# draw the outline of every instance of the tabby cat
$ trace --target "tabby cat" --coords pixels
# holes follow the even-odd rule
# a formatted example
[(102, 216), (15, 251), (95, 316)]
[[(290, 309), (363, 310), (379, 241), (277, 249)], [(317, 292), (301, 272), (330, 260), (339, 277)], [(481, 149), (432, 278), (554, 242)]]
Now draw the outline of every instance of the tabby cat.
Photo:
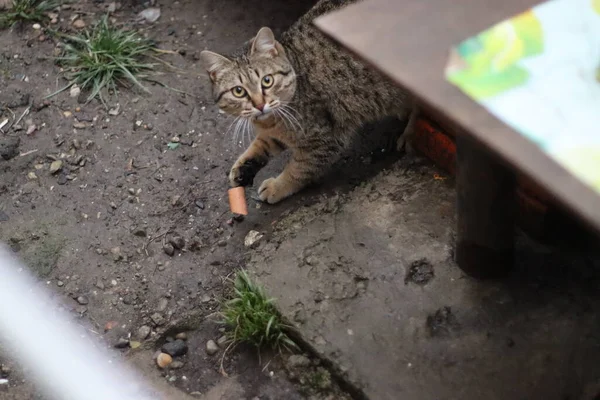
[(343, 153), (360, 127), (366, 123), (393, 116), (409, 122), (398, 142), (399, 149), (403, 147), (414, 126), (416, 110), (410, 97), (377, 72), (363, 64), (317, 30), (311, 23), (317, 16), (352, 2), (352, 0), (321, 0), (276, 41), (272, 30), (265, 27), (236, 54), (227, 57), (208, 51), (201, 52), (201, 61), (211, 80), (215, 102), (223, 111), (239, 118), (242, 123), (252, 123), (256, 138), (234, 164), (229, 173), (231, 187), (251, 185), (257, 172), (274, 156), (288, 148), (292, 151), (290, 160), (279, 176), (267, 179), (260, 185), (258, 193), (261, 200), (274, 204), (297, 192), (323, 175), (327, 170)]

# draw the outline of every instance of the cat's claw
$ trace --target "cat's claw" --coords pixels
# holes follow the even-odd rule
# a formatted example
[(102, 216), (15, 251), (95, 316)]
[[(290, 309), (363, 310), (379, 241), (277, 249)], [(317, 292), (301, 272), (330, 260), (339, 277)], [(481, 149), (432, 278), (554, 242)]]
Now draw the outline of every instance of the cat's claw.
[(268, 203), (273, 204), (277, 203), (290, 195), (291, 194), (286, 192), (280, 183), (277, 178), (269, 178), (263, 181), (259, 188), (258, 193), (260, 200)]

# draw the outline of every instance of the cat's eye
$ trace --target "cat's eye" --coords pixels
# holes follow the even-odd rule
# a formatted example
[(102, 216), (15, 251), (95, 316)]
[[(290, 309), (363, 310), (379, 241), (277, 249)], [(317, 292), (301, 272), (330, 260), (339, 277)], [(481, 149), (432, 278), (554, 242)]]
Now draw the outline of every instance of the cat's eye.
[(232, 91), (233, 95), (238, 98), (241, 98), (245, 96), (246, 95), (246, 91), (243, 87), (239, 86), (237, 86), (232, 89)]
[(262, 78), (262, 82), (261, 83), (263, 88), (269, 88), (273, 85), (274, 81), (274, 79), (272, 75), (267, 75)]

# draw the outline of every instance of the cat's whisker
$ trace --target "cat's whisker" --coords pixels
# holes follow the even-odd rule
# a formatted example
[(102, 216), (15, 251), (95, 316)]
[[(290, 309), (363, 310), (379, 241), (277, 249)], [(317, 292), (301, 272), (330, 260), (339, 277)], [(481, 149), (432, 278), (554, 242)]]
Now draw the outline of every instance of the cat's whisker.
[(303, 129), (302, 125), (294, 115), (284, 107), (279, 107), (278, 109), (293, 126), (298, 131), (295, 133), (304, 133), (304, 129)]
[(239, 146), (240, 131), (240, 127), (243, 120), (241, 117), (237, 119), (237, 122), (235, 128), (233, 137), (234, 143), (235, 147)]
[(283, 114), (279, 108), (273, 110), (275, 114), (283, 123), (286, 129), (286, 130), (290, 131), (294, 130), (288, 125), (288, 121), (287, 119)]
[(241, 116), (237, 116), (231, 123), (225, 132), (225, 135), (227, 135), (231, 130), (233, 126), (236, 122), (237, 121), (241, 118)]

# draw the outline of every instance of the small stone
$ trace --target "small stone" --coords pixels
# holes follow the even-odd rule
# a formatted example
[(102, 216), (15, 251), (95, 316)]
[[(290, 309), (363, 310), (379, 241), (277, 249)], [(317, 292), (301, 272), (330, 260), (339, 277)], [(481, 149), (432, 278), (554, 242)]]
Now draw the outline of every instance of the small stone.
[(182, 356), (188, 352), (188, 346), (186, 342), (180, 339), (178, 339), (171, 342), (166, 343), (161, 347), (161, 351), (170, 355), (173, 357)]
[(77, 85), (72, 85), (69, 92), (70, 93), (70, 97), (74, 98), (79, 96), (81, 92), (81, 90), (79, 86)]
[(115, 262), (119, 261), (123, 259), (123, 256), (120, 247), (119, 248), (118, 246), (111, 249), (111, 253)]
[(172, 197), (171, 201), (171, 205), (174, 207), (180, 205), (181, 203), (180, 201), (181, 197), (180, 195), (176, 195)]
[(60, 185), (65, 185), (67, 183), (68, 179), (66, 174), (61, 174), (58, 176), (57, 183)]
[(38, 127), (34, 124), (32, 124), (27, 127), (27, 129), (26, 134), (29, 135), (33, 134), (37, 128)]
[(113, 202), (112, 203), (111, 201), (110, 206), (112, 209), (117, 209), (117, 205)]
[(219, 348), (217, 344), (213, 340), (209, 340), (206, 344), (206, 353), (210, 356), (214, 355), (215, 354), (219, 351)]
[(181, 369), (184, 365), (184, 363), (180, 361), (173, 361), (170, 365), (170, 369), (174, 370)]
[(150, 318), (151, 318), (155, 325), (160, 326), (164, 324), (166, 322), (165, 319), (162, 314), (158, 313), (154, 313)]
[(27, 176), (29, 180), (34, 180), (38, 179), (37, 174), (36, 176), (35, 172), (29, 172)]
[(123, 338), (119, 338), (117, 342), (114, 345), (115, 348), (117, 348), (121, 349), (129, 347), (129, 340)]
[(137, 338), (140, 340), (144, 340), (148, 338), (151, 332), (151, 328), (149, 327), (150, 326), (144, 325), (140, 327), (137, 332)]
[(204, 202), (201, 200), (197, 200), (196, 199), (195, 204), (199, 209), (204, 210), (205, 206)]
[(64, 282), (60, 280), (59, 279), (56, 283), (58, 287), (60, 287), (64, 286)]
[(34, 30), (39, 30), (41, 29), (41, 25), (38, 23), (34, 23), (36, 24), (32, 24), (34, 25), (32, 26)]
[(86, 128), (86, 124), (82, 122), (74, 122), (73, 125), (74, 128), (77, 129), (84, 129)]
[(310, 359), (305, 356), (301, 355), (291, 355), (288, 359), (286, 363), (286, 366), (290, 369), (300, 368), (303, 367), (307, 367), (311, 365)]
[(142, 227), (141, 227), (133, 230), (133, 235), (139, 237), (146, 237), (147, 235), (146, 229)]
[(5, 160), (9, 160), (13, 158), (19, 154), (19, 150), (20, 138), (18, 137), (8, 137), (0, 139), (0, 157)]
[(217, 343), (219, 347), (223, 347), (228, 343), (229, 339), (226, 335), (222, 335), (217, 341)]
[(95, 284), (96, 287), (101, 290), (104, 290), (105, 286), (103, 282), (100, 280), (98, 280)]
[(178, 136), (175, 136), (171, 138), (171, 142), (174, 143), (180, 143), (181, 140), (180, 139)]
[(156, 361), (158, 366), (163, 369), (170, 365), (173, 361), (172, 357), (169, 355), (164, 353), (160, 353), (157, 358)]
[(135, 188), (130, 188), (129, 187), (128, 192), (131, 195), (135, 195), (136, 193), (136, 192)]
[(166, 310), (168, 303), (168, 299), (164, 298), (161, 298), (159, 301), (157, 308), (157, 311), (162, 312)]
[(63, 166), (63, 162), (60, 160), (55, 160), (57, 161), (53, 161), (50, 166), (50, 172), (51, 174), (55, 174), (59, 172), (62, 168)]
[(250, 230), (252, 231), (249, 231), (244, 240), (244, 246), (250, 248), (254, 248), (258, 243), (263, 236), (264, 235), (259, 232), (254, 230)]
[(163, 246), (163, 249), (164, 251), (167, 255), (172, 256), (173, 256), (175, 252), (174, 246), (172, 244), (168, 243)]
[(183, 332), (178, 333), (175, 337), (176, 339), (185, 340), (183, 341), (187, 340), (188, 336), (187, 338), (187, 333)]
[[(81, 19), (76, 19), (72, 24), (74, 28), (80, 29), (84, 28), (86, 26), (85, 22)], [(77, 97), (75, 96), (70, 96), (73, 97)]]
[(89, 300), (84, 296), (80, 296), (75, 300), (81, 305), (85, 305), (89, 304)]
[(169, 241), (170, 244), (173, 245), (174, 248), (179, 250), (183, 249), (185, 245), (185, 241), (183, 237), (179, 236), (173, 236)]
[(160, 8), (154, 7), (153, 7), (145, 9), (138, 14), (138, 18), (145, 20), (151, 23), (156, 22), (159, 18), (161, 14)]

